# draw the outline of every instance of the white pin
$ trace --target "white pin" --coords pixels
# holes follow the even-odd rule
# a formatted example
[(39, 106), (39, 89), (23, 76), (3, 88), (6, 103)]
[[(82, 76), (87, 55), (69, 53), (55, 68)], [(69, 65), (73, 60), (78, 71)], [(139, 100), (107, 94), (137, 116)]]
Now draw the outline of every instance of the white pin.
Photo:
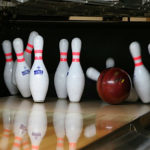
[(59, 43), (60, 55), (60, 61), (57, 68), (54, 76), (54, 80), (55, 90), (58, 98), (67, 98), (67, 90), (66, 83), (67, 73), (69, 69), (69, 67), (67, 61), (68, 45), (69, 47), (68, 41), (66, 39), (62, 39), (62, 41), (61, 39)]
[(24, 57), (26, 62), (29, 67), (30, 69), (31, 67), (31, 58), (32, 54), (31, 56), (33, 48), (33, 44), (34, 38), (39, 34), (35, 31), (32, 31), (29, 36), (28, 41), (26, 48), (24, 52)]
[(106, 59), (106, 68), (110, 68), (115, 66), (115, 60), (111, 57), (110, 57)]
[(73, 102), (79, 102), (81, 98), (84, 88), (85, 83), (85, 79), (83, 71), (80, 64), (80, 58), (81, 44), (81, 40), (78, 38), (74, 38), (72, 41), (71, 45), (72, 49), (72, 58), (73, 56), (72, 61), (71, 66), (70, 66), (67, 78), (67, 91), (69, 98), (70, 101)]
[(96, 83), (100, 75), (100, 72), (94, 68), (93, 67), (89, 67), (86, 72), (86, 76), (92, 80), (96, 81)]
[(76, 145), (82, 131), (83, 123), (83, 118), (81, 112), (80, 104), (78, 103), (70, 103), (67, 110), (66, 118), (65, 123), (66, 135), (69, 142), (69, 150), (74, 150), (76, 149)]
[(16, 74), (17, 61), (17, 59), (16, 59), (13, 66), (12, 79), (13, 84), (17, 86), (15, 72)]
[(65, 100), (57, 100), (55, 109), (54, 110), (53, 119), (53, 123), (55, 131), (57, 138), (57, 145), (56, 149), (59, 150), (63, 149), (61, 150), (63, 150), (64, 146), (65, 129), (65, 119), (67, 107), (67, 101)]
[[(86, 72), (86, 75), (88, 78), (97, 82), (98, 79), (100, 75), (100, 72), (94, 68), (93, 67), (89, 67)], [(138, 100), (138, 96), (137, 96), (136, 92), (132, 86), (131, 89), (129, 97), (125, 100), (129, 102), (134, 102)]]
[(12, 79), (13, 67), (14, 63), (12, 57), (12, 49), (11, 42), (8, 40), (6, 40), (2, 42), (2, 45), (3, 51), (5, 55), (6, 61), (4, 71), (4, 75), (3, 73), (5, 83), (7, 88), (8, 88), (8, 89), (10, 93), (10, 94), (14, 95), (17, 94), (18, 91), (16, 86), (13, 84)]
[(15, 135), (13, 147), (12, 149), (15, 150), (21, 147), (22, 140), (25, 135), (26, 135), (27, 131), (27, 125), (30, 111), (31, 107), (31, 102), (26, 100), (23, 100), (20, 105), (15, 115), (14, 124), (13, 131), (14, 129), (14, 135)]
[(42, 36), (39, 35), (34, 38), (34, 50), (35, 56), (34, 60), (35, 58), (30, 74), (30, 87), (33, 99), (36, 102), (44, 102), (48, 89), (49, 83), (49, 77), (43, 61), (42, 55), (43, 51), (43, 45), (44, 41)]
[(45, 135), (47, 128), (47, 118), (45, 108), (43, 104), (33, 104), (33, 106), (31, 110), (28, 122), (28, 134), (30, 138), (32, 145), (32, 150), (34, 149), (38, 150), (41, 142), (43, 138)]
[(148, 45), (148, 51), (150, 55), (150, 42)]
[(144, 104), (145, 103), (149, 103), (150, 101), (150, 75), (148, 71), (144, 65), (143, 64), (141, 57), (141, 50), (140, 46), (138, 42), (132, 42), (129, 47), (130, 52), (132, 57), (134, 61), (135, 66), (134, 71), (133, 81), (135, 89), (138, 95)]
[(31, 95), (29, 84), (29, 81), (30, 69), (26, 63), (24, 59), (23, 52), (23, 42), (21, 38), (16, 38), (15, 40), (14, 38), (13, 45), (17, 58), (17, 63), (15, 75), (16, 75), (16, 80), (17, 86), (20, 92), (23, 97), (30, 97)]

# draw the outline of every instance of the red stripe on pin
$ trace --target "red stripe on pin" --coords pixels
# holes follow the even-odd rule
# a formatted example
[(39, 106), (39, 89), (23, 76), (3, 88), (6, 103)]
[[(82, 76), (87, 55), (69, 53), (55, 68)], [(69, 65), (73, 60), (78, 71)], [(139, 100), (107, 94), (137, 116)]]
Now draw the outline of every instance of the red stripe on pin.
[(32, 145), (32, 149), (39, 149), (39, 146), (36, 146)]
[(137, 56), (139, 57), (135, 57), (132, 59), (137, 60), (141, 59), (141, 56)]
[(11, 57), (10, 59), (6, 59), (6, 62), (10, 62), (13, 61)]
[(79, 62), (81, 60), (77, 58), (76, 59), (72, 59), (72, 62)]
[(21, 141), (23, 139), (20, 137), (16, 136), (15, 139)]
[(56, 140), (60, 141), (64, 141), (64, 139), (63, 138), (59, 138)]
[(9, 137), (9, 134), (5, 134), (2, 136), (6, 137)]
[(143, 65), (143, 62), (138, 62), (140, 63), (135, 63), (135, 67), (137, 67)]
[(5, 56), (11, 56), (13, 54), (11, 53), (6, 53)]
[(44, 51), (42, 50), (34, 50), (34, 53), (42, 53)]
[(32, 53), (32, 50), (30, 50), (26, 48), (25, 51), (28, 53)]
[(60, 55), (65, 55), (66, 57), (67, 53), (68, 52), (60, 52)]
[(17, 62), (24, 62), (25, 61), (23, 57), (22, 59), (17, 59)]
[(58, 148), (59, 147), (63, 147), (64, 144), (62, 143), (57, 143)]
[(22, 52), (23, 53), (18, 53), (15, 55), (19, 56), (23, 56), (24, 53)]
[(12, 144), (15, 146), (13, 147), (20, 147), (21, 145), (17, 143)]
[(80, 53), (81, 52), (72, 52), (72, 55), (78, 55), (79, 57)]
[(69, 143), (70, 147), (76, 147), (76, 143)]
[(4, 132), (10, 132), (12, 130), (6, 129), (4, 129)]
[(37, 57), (36, 55), (35, 60), (42, 60), (43, 59), (42, 56)]
[(67, 61), (67, 59), (65, 58), (60, 58), (60, 61)]
[(31, 48), (33, 48), (33, 45), (28, 43), (27, 46)]

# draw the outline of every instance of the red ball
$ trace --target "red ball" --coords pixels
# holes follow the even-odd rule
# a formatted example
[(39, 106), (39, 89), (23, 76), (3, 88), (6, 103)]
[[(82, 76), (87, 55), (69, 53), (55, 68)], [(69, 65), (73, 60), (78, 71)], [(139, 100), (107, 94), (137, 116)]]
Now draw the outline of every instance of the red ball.
[(98, 79), (97, 84), (97, 90), (99, 95), (102, 99), (103, 100), (108, 103), (113, 104), (118, 104), (124, 101), (129, 95), (130, 94), (131, 82), (130, 75), (129, 77), (128, 73), (123, 70), (122, 69), (113, 67), (114, 68), (109, 68), (102, 71)]

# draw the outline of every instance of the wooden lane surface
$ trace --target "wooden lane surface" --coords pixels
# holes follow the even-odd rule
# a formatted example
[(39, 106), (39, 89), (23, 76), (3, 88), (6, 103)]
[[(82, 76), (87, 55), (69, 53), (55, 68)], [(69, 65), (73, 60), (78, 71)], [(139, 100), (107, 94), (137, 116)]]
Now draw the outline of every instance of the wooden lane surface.
[[(79, 136), (77, 143), (77, 149), (80, 149), (97, 140), (102, 138), (112, 132), (134, 120), (149, 112), (150, 110), (150, 106), (145, 104), (138, 103), (134, 104), (126, 103), (122, 105), (109, 105), (104, 103), (99, 100), (83, 100), (83, 101), (79, 103), (75, 103), (75, 105), (78, 105), (80, 109), (80, 114), (82, 118), (83, 125), (81, 134)], [(5, 137), (3, 135), (4, 127), (7, 125), (3, 123), (4, 121), (3, 113), (7, 111), (6, 110), (10, 112), (11, 117), (13, 118), (17, 112), (18, 109), (20, 105), (24, 99), (17, 97), (3, 97), (5, 98), (0, 98), (0, 150), (11, 150), (14, 141), (13, 126), (13, 122), (11, 125), (11, 131), (9, 136)], [(55, 132), (53, 120), (54, 114), (56, 110), (56, 105), (61, 101), (62, 103), (62, 100), (58, 100), (55, 98), (47, 98), (47, 102), (45, 103), (44, 104), (46, 111), (48, 124), (47, 125), (47, 130), (45, 135), (41, 142), (40, 146), (40, 150), (55, 150), (57, 145), (57, 137)], [(29, 147), (29, 150), (31, 149), (31, 144), (30, 139), (28, 135), (26, 135), (26, 138), (24, 147)], [(64, 145), (59, 149), (65, 149), (67, 150), (69, 146), (67, 137), (65, 135), (64, 140)], [(65, 104), (67, 104), (67, 108), (70, 104), (69, 101), (64, 100)], [(34, 104), (31, 99), (27, 99), (31, 102), (32, 107)], [(61, 106), (61, 104), (57, 110), (61, 110), (60, 112), (62, 113)], [(23, 149), (23, 144), (22, 144), (20, 149), (24, 150)], [(14, 115), (11, 114), (12, 112)]]

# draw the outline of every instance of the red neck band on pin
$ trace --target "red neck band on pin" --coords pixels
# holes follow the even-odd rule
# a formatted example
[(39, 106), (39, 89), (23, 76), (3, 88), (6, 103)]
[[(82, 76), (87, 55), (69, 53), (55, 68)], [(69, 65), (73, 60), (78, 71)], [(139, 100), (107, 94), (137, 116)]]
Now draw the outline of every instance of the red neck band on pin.
[(135, 67), (137, 67), (143, 65), (143, 62), (138, 62), (140, 63), (135, 63)]
[(13, 60), (11, 57), (10, 59), (6, 59), (6, 62), (12, 62)]
[(29, 43), (27, 45), (28, 47), (33, 48), (33, 45)]
[(23, 56), (24, 55), (23, 51), (22, 53), (17, 53), (16, 56)]
[(72, 55), (76, 55), (79, 56), (80, 54), (80, 52), (72, 52)]
[(24, 62), (26, 60), (23, 58), (21, 59), (17, 59), (17, 62)]
[(43, 59), (42, 56), (35, 56), (35, 60), (42, 60)]
[(34, 50), (34, 53), (42, 53), (44, 51), (42, 50)]
[(32, 52), (33, 51), (26, 48), (25, 50), (26, 52), (31, 54)]
[(64, 55), (67, 56), (67, 52), (60, 52), (60, 55)]
[(80, 59), (79, 58), (76, 58), (72, 59), (72, 62), (80, 62)]
[(6, 53), (5, 56), (12, 56), (12, 53)]
[(68, 60), (65, 58), (60, 58), (60, 61), (66, 62)]
[(137, 56), (139, 57), (133, 57), (133, 60), (137, 60), (141, 59), (141, 56)]

